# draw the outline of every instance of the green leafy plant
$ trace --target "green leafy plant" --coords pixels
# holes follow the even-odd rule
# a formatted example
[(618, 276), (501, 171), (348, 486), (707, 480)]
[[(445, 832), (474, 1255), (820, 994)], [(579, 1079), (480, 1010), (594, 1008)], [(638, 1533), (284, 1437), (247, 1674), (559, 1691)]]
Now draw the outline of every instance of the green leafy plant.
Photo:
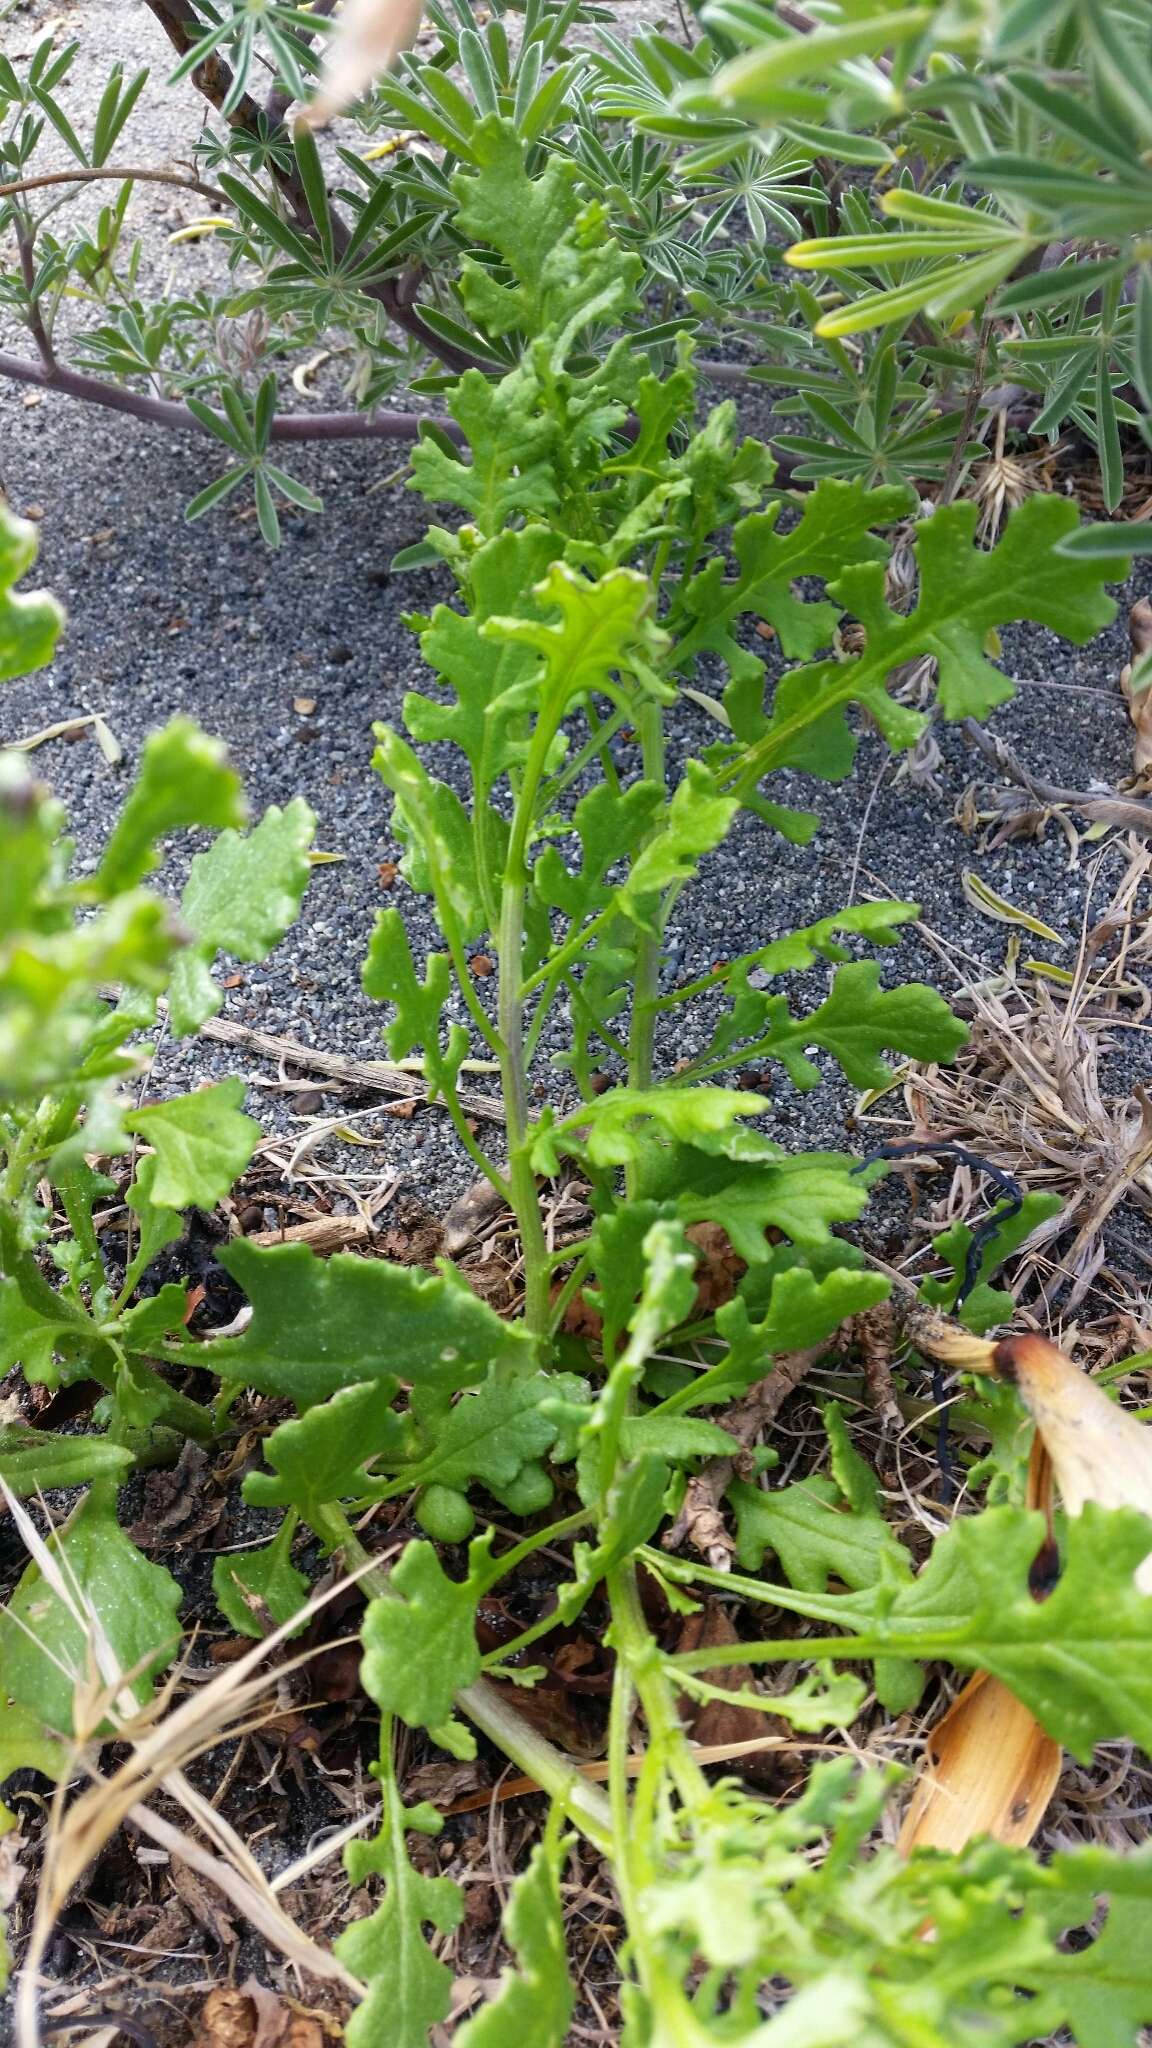
[[(916, 524), (919, 600), (904, 614), (885, 595), (886, 529), (915, 509), (904, 485), (822, 479), (798, 509), (776, 487), (769, 451), (738, 436), (730, 402), (695, 425), (692, 342), (661, 378), (616, 329), (643, 282), (643, 266), (563, 153), (540, 162), (511, 119), (487, 112), (451, 180), (462, 307), (498, 338), (520, 336), (504, 376), (466, 369), (445, 399), (468, 444), (430, 427), (412, 451), (415, 488), (463, 518), (431, 527), (419, 555), (450, 571), (453, 597), (413, 623), (435, 683), (405, 700), (407, 736), (380, 726), (375, 764), (392, 795), (408, 882), (430, 898), (445, 949), (419, 963), (394, 909), (378, 918), (363, 973), (396, 1058), (416, 1051), (476, 1170), (512, 1209), (522, 1258), (522, 1312), (503, 1319), (444, 1261), (437, 1272), (236, 1240), (221, 1255), (252, 1310), (243, 1328), (205, 1340), (186, 1332), (184, 1289), (137, 1290), (187, 1204), (212, 1205), (247, 1162), (255, 1132), (231, 1083), (157, 1105), (127, 1093), (162, 993), (174, 1029), (190, 1032), (216, 1007), (215, 952), (262, 958), (290, 918), (307, 874), (308, 813), (271, 813), (246, 836), (237, 781), (215, 746), (179, 720), (156, 737), (92, 877), (70, 880), (57, 807), (9, 760), (1, 812), (13, 881), (0, 955), (3, 1146), (0, 1315), (4, 1362), (40, 1382), (97, 1379), (101, 1435), (58, 1443), (21, 1427), (0, 1446), (0, 1469), (13, 1492), (91, 1482), (82, 1507), (52, 1541), (141, 1689), (176, 1651), (175, 1588), (116, 1527), (117, 1481), (186, 1434), (208, 1441), (243, 1388), (292, 1403), (243, 1488), (252, 1507), (281, 1511), (265, 1549), (218, 1561), (215, 1592), (230, 1623), (253, 1635), (293, 1622), (305, 1595), (293, 1541), (309, 1533), (363, 1573), (363, 1685), (380, 1710), (381, 1832), (346, 1852), (350, 1875), (382, 1880), (380, 1904), (338, 1938), (340, 1960), (366, 1988), (347, 2039), (417, 2048), (448, 2012), (451, 1976), (428, 1938), (460, 1923), (463, 1895), (410, 1856), (406, 1837), (439, 1830), (433, 1807), (404, 1808), (394, 1754), (397, 1722), (462, 1757), (484, 1733), (550, 1796), (554, 1813), (507, 1915), (517, 1970), (462, 2037), (483, 2044), (510, 2021), (541, 2041), (561, 2041), (571, 2008), (561, 1963), (565, 1828), (579, 1828), (609, 1859), (625, 1924), (623, 2027), (628, 2043), (1020, 2041), (1065, 2024), (1087, 2045), (1152, 2010), (1152, 1984), (1116, 1972), (1116, 1948), (1149, 1887), (1146, 1861), (1086, 1850), (1047, 1865), (987, 1843), (950, 1858), (867, 1849), (893, 1780), (837, 1761), (782, 1807), (706, 1775), (684, 1730), (680, 1702), (732, 1698), (810, 1731), (852, 1724), (867, 1697), (862, 1665), (891, 1709), (915, 1703), (928, 1660), (994, 1671), (1078, 1757), (1115, 1736), (1148, 1742), (1152, 1602), (1132, 1582), (1152, 1535), (1135, 1512), (1086, 1512), (1069, 1532), (1064, 1579), (1042, 1607), (1028, 1585), (1045, 1527), (1003, 1477), (996, 1505), (946, 1528), (921, 1569), (884, 1520), (875, 1483), (828, 1407), (830, 1476), (767, 1490), (730, 1479), (741, 1572), (720, 1573), (660, 1543), (702, 1461), (728, 1454), (735, 1439), (709, 1416), (888, 1292), (847, 1236), (877, 1172), (844, 1153), (789, 1154), (757, 1128), (768, 1097), (730, 1084), (749, 1058), (814, 1087), (817, 1050), (865, 1089), (887, 1079), (886, 1053), (947, 1061), (965, 1030), (928, 986), (885, 987), (863, 948), (892, 942), (915, 905), (853, 904), (795, 932), (764, 931), (740, 959), (674, 986), (665, 938), (674, 907), (730, 832), (810, 837), (819, 821), (772, 794), (783, 768), (834, 784), (851, 770), (857, 705), (901, 748), (923, 723), (888, 687), (899, 663), (933, 654), (943, 716), (984, 715), (1011, 692), (988, 653), (1000, 624), (1030, 617), (1080, 642), (1109, 620), (1117, 560), (1056, 562), (1076, 510), (1058, 499), (1027, 503), (989, 553), (974, 546), (975, 507), (948, 506)], [(35, 1560), (0, 1622), (0, 1679), (16, 1713), (3, 1761), (60, 1770), (81, 1695), (84, 1634)], [(597, 1596), (607, 1607), (614, 1669), (606, 1795), (516, 1712), (530, 1646)], [(645, 1615), (646, 1581), (681, 1613), (717, 1586), (815, 1628), (740, 1644), (749, 1668), (807, 1665), (781, 1692), (721, 1689), (707, 1676), (733, 1648), (667, 1649)], [(476, 1639), (478, 1605), (531, 1558), (574, 1538), (551, 1610), (490, 1653)], [(464, 1113), (459, 1080), (473, 1037), (500, 1063), (506, 1119), (504, 1155), (486, 1150)], [(193, 862), (177, 923), (147, 881), (161, 836), (194, 824), (219, 835)], [(544, 1234), (538, 1182), (568, 1161), (589, 1193), (586, 1236), (555, 1251)], [(423, 1527), (386, 1572), (353, 1531), (360, 1510), (410, 1496)], [(699, 1225), (721, 1232), (745, 1270), (715, 1311), (698, 1307)], [(702, 726), (699, 755), (672, 774), (665, 717), (686, 696)], [(549, 1100), (528, 1091), (547, 1022), (566, 1015), (567, 1043)], [(130, 1246), (114, 1273), (93, 1216), (118, 1191), (132, 1220)], [(820, 960), (836, 967), (827, 997), (801, 1015), (778, 984)], [(1057, 1945), (1106, 1892), (1113, 1901), (1104, 1935), (1072, 1956)], [(220, 1382), (214, 1411), (173, 1390), (169, 1369), (194, 1365)], [(468, 971), (468, 949), (483, 938), (497, 958), (494, 1010)], [(481, 1520), (491, 1499), (526, 1525), (505, 1549)], [(987, 1284), (1011, 1238), (985, 1254), (975, 1326), (997, 1312)], [(747, 628), (771, 625), (786, 664), (770, 674)], [(565, 1313), (582, 1296), (600, 1335), (572, 1342)], [(671, 1051), (688, 1010), (705, 1019), (687, 1064)], [(627, 727), (639, 739), (639, 773), (622, 773), (613, 743)], [(461, 774), (438, 780), (421, 749), (452, 746)], [(762, 2015), (769, 1980), (791, 1990), (779, 2018)], [(857, 655), (838, 636), (846, 613), (864, 629)], [(954, 1233), (939, 1249), (959, 1272), (967, 1248)]]

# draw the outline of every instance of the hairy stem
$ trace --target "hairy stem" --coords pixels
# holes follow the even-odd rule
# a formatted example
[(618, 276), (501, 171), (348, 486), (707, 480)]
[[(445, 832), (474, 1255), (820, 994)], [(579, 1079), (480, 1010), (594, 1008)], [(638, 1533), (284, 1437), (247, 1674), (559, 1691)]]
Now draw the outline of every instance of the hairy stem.
[(18, 209), (14, 227), (23, 281), (28, 295), (28, 303), (25, 320), (36, 346), (42, 368), (48, 374), (54, 373), (56, 366), (55, 352), (44, 322), (39, 300), (35, 290), (35, 269), (34, 236), (21, 224)]

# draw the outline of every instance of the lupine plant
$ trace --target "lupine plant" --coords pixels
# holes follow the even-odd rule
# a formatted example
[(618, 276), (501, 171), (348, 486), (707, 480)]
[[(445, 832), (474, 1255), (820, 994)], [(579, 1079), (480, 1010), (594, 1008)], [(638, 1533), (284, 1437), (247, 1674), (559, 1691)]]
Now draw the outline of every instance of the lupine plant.
[[(1103, 505), (1116, 508), (1152, 402), (1150, 0), (929, 0), (902, 8), (843, 3), (775, 10), (754, 0), (705, 0), (678, 36), (647, 29), (625, 42), (596, 0), (497, 0), (482, 26), (465, 0), (431, 0), (427, 39), (363, 97), (324, 164), (291, 120), (322, 58), (329, 8), (137, 0), (176, 50), (174, 73), (216, 111), (183, 167), (135, 162), (132, 120), (148, 91), (148, 72), (113, 69), (90, 127), (70, 112), (69, 74), (81, 45), (41, 42), (28, 59), (0, 56), (0, 249), (0, 301), (29, 337), (26, 350), (0, 353), (0, 373), (216, 439), (234, 460), (189, 506), (194, 517), (251, 478), (266, 539), (277, 539), (276, 501), (312, 505), (275, 444), (319, 436), (410, 436), (417, 416), (385, 409), (400, 387), (435, 396), (447, 371), (510, 369), (525, 343), (521, 325), (494, 323), (461, 262), (477, 238), (460, 210), (455, 172), (481, 166), (483, 123), (497, 115), (513, 124), (534, 178), (553, 157), (571, 164), (620, 244), (639, 259), (636, 290), (613, 318), (647, 366), (667, 375), (683, 333), (697, 332), (706, 377), (727, 385), (762, 377), (779, 394), (779, 452), (800, 482), (825, 476), (953, 488), (983, 453), (990, 421), (1007, 422), (1018, 450), (1095, 449)], [(230, 277), (201, 285), (189, 256), (186, 288), (151, 298), (132, 225), (133, 192), (152, 179), (187, 191), (193, 237), (214, 233), (227, 247)], [(276, 411), (276, 372), (322, 346), (343, 366), (344, 411)], [(74, 195), (90, 184), (109, 195), (92, 224), (68, 226)]]
[[(103, 1390), (89, 1434), (59, 1437), (6, 1423), (0, 1469), (12, 1493), (85, 1485), (50, 1549), (142, 1698), (180, 1652), (179, 1584), (139, 1552), (116, 1518), (124, 1475), (223, 1428), (242, 1389), (288, 1404), (243, 1492), (270, 1520), (267, 1546), (216, 1560), (215, 1593), (227, 1622), (253, 1637), (301, 1612), (308, 1540), (362, 1573), (362, 1683), (379, 1712), (380, 1832), (345, 1851), (350, 1876), (382, 1881), (379, 1905), (338, 1937), (337, 1953), (364, 1989), (347, 2040), (419, 2048), (450, 2011), (451, 1973), (434, 1946), (463, 1917), (463, 1892), (409, 1850), (443, 1824), (431, 1804), (404, 1807), (395, 1758), (398, 1725), (462, 1758), (484, 1737), (535, 1779), (551, 1810), (506, 1918), (516, 1968), (456, 2036), (468, 2048), (521, 2037), (562, 2048), (576, 1999), (565, 1965), (561, 1880), (576, 1830), (604, 1855), (623, 1921), (620, 2039), (629, 2046), (1023, 2043), (1062, 2027), (1088, 2048), (1129, 2039), (1152, 2010), (1152, 1980), (1135, 1947), (1152, 1887), (1149, 1859), (1084, 1848), (1042, 1861), (991, 1841), (903, 1858), (875, 1841), (898, 1772), (834, 1758), (782, 1804), (702, 1768), (683, 1725), (684, 1703), (734, 1698), (806, 1734), (851, 1727), (872, 1695), (893, 1715), (916, 1706), (930, 1665), (991, 1672), (1078, 1758), (1104, 1740), (1152, 1741), (1152, 1602), (1134, 1583), (1152, 1531), (1135, 1510), (1087, 1508), (1063, 1533), (1060, 1579), (1042, 1604), (1029, 1583), (1047, 1523), (1023, 1505), (1017, 1458), (984, 1461), (994, 1503), (952, 1519), (924, 1557), (899, 1538), (835, 1402), (826, 1405), (827, 1478), (727, 1486), (740, 1570), (722, 1572), (664, 1544), (701, 1462), (733, 1451), (723, 1414), (786, 1353), (824, 1343), (889, 1290), (852, 1235), (878, 1171), (846, 1153), (788, 1153), (762, 1130), (768, 1096), (732, 1084), (747, 1063), (815, 1087), (821, 1053), (862, 1090), (886, 1082), (885, 1053), (947, 1062), (965, 1029), (929, 986), (884, 986), (873, 954), (917, 914), (913, 903), (855, 903), (797, 931), (760, 928), (741, 957), (676, 980), (666, 938), (674, 907), (734, 829), (803, 842), (819, 821), (781, 798), (783, 769), (835, 784), (850, 771), (861, 716), (905, 749), (923, 725), (889, 683), (904, 662), (934, 656), (943, 717), (987, 716), (1012, 690), (993, 658), (999, 627), (1024, 618), (1081, 643), (1114, 615), (1103, 585), (1123, 564), (1057, 556), (1079, 517), (1065, 499), (1033, 498), (986, 553), (974, 545), (975, 506), (944, 505), (912, 530), (919, 585), (910, 611), (888, 601), (886, 533), (919, 510), (905, 484), (822, 478), (797, 506), (728, 403), (699, 415), (691, 338), (661, 376), (625, 331), (646, 272), (570, 154), (540, 155), (498, 110), (486, 112), (449, 184), (463, 311), (515, 357), (499, 377), (470, 366), (444, 394), (455, 430), (427, 430), (413, 450), (412, 482), (441, 513), (418, 554), (446, 571), (451, 597), (414, 623), (431, 680), (376, 737), (410, 885), (430, 897), (444, 950), (416, 961), (397, 910), (379, 916), (363, 970), (397, 1059), (415, 1052), (471, 1163), (513, 1214), (523, 1281), (518, 1311), (501, 1317), (447, 1260), (434, 1271), (235, 1238), (220, 1254), (251, 1310), (231, 1334), (190, 1336), (183, 1288), (138, 1289), (189, 1204), (210, 1208), (246, 1166), (256, 1134), (232, 1082), (162, 1103), (141, 1100), (138, 1043), (165, 998), (170, 1029), (191, 1032), (218, 1006), (215, 953), (262, 959), (293, 915), (306, 878), (311, 819), (299, 804), (246, 830), (236, 778), (214, 744), (178, 720), (149, 744), (136, 785), (92, 875), (73, 875), (58, 808), (11, 756), (2, 765), (2, 1361), (47, 1388), (95, 1378)], [(3, 1766), (67, 1772), (88, 1646), (76, 1615), (33, 1561), (0, 1620)], [(591, 1784), (516, 1711), (534, 1643), (595, 1601), (614, 1661), (606, 1791)], [(733, 1646), (669, 1649), (648, 1618), (651, 1589), (681, 1614), (718, 1589), (766, 1615), (739, 1660), (781, 1688), (724, 1690), (712, 1680)], [(493, 1652), (477, 1642), (478, 1605), (539, 1552), (568, 1557), (546, 1612)], [(0, 620), (3, 671), (45, 660), (57, 626), (49, 601), (6, 596)], [(475, 1044), (500, 1066), (506, 1123), (500, 1148), (482, 1141), (460, 1103), (462, 1064)], [(160, 839), (188, 825), (217, 835), (194, 859), (176, 917), (148, 881)], [(985, 1249), (965, 1317), (982, 1329), (1011, 1311), (990, 1276), (1038, 1215), (1033, 1205)], [(385, 1569), (354, 1531), (364, 1509), (403, 1498), (423, 1525)], [(741, 1269), (730, 1298), (705, 1312), (698, 1303), (699, 1225), (722, 1232)], [(540, 1202), (561, 1172), (586, 1188), (586, 1235), (551, 1250)], [(957, 1300), (971, 1235), (957, 1228), (938, 1247), (953, 1272), (925, 1294), (945, 1310)], [(801, 1011), (787, 983), (819, 959), (836, 966), (826, 999)], [(667, 743), (670, 713), (696, 720), (698, 752), (673, 775)], [(496, 957), (496, 1001), (482, 1002), (467, 959), (479, 939)], [(543, 1101), (529, 1083), (559, 1021), (566, 1041)], [(131, 1220), (117, 1263), (96, 1220), (115, 1198)], [(4, 525), (5, 583), (28, 567), (29, 532)], [(189, 1366), (211, 1375), (220, 1397), (201, 1406), (172, 1385)], [(679, 1018), (702, 1017), (687, 1063), (674, 1056)], [(576, 1301), (595, 1313), (595, 1336), (566, 1333)], [(1105, 1894), (1104, 1932), (1067, 1947)], [(753, 624), (770, 627), (782, 656), (769, 673)], [(637, 735), (639, 773), (621, 770), (618, 735)]]

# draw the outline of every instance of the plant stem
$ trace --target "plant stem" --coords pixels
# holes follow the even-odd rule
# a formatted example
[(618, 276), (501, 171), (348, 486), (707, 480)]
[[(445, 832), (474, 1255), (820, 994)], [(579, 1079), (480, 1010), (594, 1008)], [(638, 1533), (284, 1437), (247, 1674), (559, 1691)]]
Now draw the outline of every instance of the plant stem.
[(193, 191), (220, 206), (232, 206), (226, 194), (186, 173), (136, 166), (84, 168), (77, 167), (40, 174), (0, 185), (0, 199), (39, 189), (60, 185), (98, 181), (139, 181), (170, 185)]
[[(653, 1006), (658, 989), (661, 941), (641, 931), (637, 947), (629, 1041), (628, 1086), (641, 1091), (651, 1086), (655, 1014)], [(665, 784), (665, 749), (661, 707), (650, 700), (641, 707), (637, 720), (642, 752), (642, 774), (645, 779)], [(635, 1198), (637, 1170), (634, 1161), (625, 1168), (628, 1197)]]
[[(584, 1778), (575, 1765), (543, 1737), (531, 1729), (508, 1701), (482, 1677), (456, 1694), (456, 1704), (483, 1733), (554, 1801), (563, 1806), (585, 1835), (603, 1852), (613, 1846), (610, 1808), (604, 1794)], [(307, 1519), (321, 1540), (332, 1548), (341, 1550), (347, 1563), (358, 1567), (371, 1558), (338, 1505), (327, 1504), (311, 1511)], [(363, 1572), (361, 1582), (373, 1598), (395, 1598), (387, 1573), (379, 1566)]]
[(524, 882), (507, 874), (503, 885), (498, 943), (499, 967), (498, 1021), (508, 1137), (508, 1163), (511, 1200), (519, 1228), (525, 1268), (525, 1324), (532, 1334), (543, 1337), (547, 1333), (550, 1309), (550, 1279), (549, 1256), (530, 1157), (522, 991), (523, 924), (526, 892)]
[(22, 275), (28, 297), (26, 323), (35, 343), (42, 368), (47, 375), (55, 374), (57, 365), (52, 343), (44, 323), (40, 299), (35, 290), (36, 271), (33, 233), (25, 229), (20, 218), (20, 209), (15, 209), (14, 227)]
[[(136, 417), (165, 428), (205, 435), (208, 431), (183, 403), (139, 392), (72, 369), (56, 360), (51, 366), (0, 351), (0, 377), (37, 386)], [(373, 413), (280, 413), (273, 420), (270, 437), (275, 441), (386, 439), (410, 441), (418, 440), (425, 416), (415, 413), (384, 411)], [(437, 428), (462, 444), (464, 437), (453, 421), (437, 419)]]
[(578, 1259), (571, 1273), (567, 1276), (551, 1309), (551, 1325), (554, 1333), (560, 1328), (566, 1311), (586, 1277), (590, 1261), (587, 1252)]
[(536, 814), (536, 802), (563, 709), (563, 698), (545, 704), (533, 733), (515, 806), (501, 891), (497, 945), (499, 968), (498, 1011), (499, 1051), (504, 1088), (511, 1199), (519, 1227), (525, 1268), (525, 1323), (531, 1334), (547, 1336), (550, 1312), (550, 1265), (532, 1165), (527, 1096), (527, 1068), (524, 1022), (524, 922), (528, 879), (528, 846)]

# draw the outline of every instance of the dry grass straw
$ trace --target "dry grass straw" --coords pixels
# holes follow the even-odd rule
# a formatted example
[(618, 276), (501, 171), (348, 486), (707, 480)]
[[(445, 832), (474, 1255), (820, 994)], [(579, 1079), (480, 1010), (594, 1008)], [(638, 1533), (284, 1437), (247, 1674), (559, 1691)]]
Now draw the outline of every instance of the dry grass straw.
[[(1006, 973), (975, 979), (965, 970), (958, 953), (925, 927), (922, 935), (961, 985), (958, 1007), (972, 1014), (971, 1039), (951, 1066), (909, 1069), (902, 1091), (909, 1118), (931, 1152), (931, 1138), (956, 1141), (1010, 1173), (1027, 1188), (1059, 1194), (1062, 1212), (1033, 1232), (1016, 1275), (1019, 1293), (1036, 1286), (1045, 1311), (1059, 1301), (1065, 1316), (1081, 1305), (1105, 1262), (1104, 1227), (1123, 1204), (1152, 1216), (1152, 1097), (1139, 1081), (1125, 1091), (1108, 1086), (1108, 1062), (1132, 1044), (1128, 1034), (1148, 1032), (1152, 995), (1142, 972), (1152, 950), (1152, 905), (1148, 902), (1152, 849), (1130, 836), (1124, 843), (1125, 867), (1104, 914), (1089, 923), (1091, 889), (1073, 971), (1059, 982), (1010, 960)], [(964, 1214), (977, 1193), (970, 1168), (958, 1167), (946, 1207), (949, 1214)], [(1120, 842), (1110, 841), (1095, 862), (1092, 886)]]

